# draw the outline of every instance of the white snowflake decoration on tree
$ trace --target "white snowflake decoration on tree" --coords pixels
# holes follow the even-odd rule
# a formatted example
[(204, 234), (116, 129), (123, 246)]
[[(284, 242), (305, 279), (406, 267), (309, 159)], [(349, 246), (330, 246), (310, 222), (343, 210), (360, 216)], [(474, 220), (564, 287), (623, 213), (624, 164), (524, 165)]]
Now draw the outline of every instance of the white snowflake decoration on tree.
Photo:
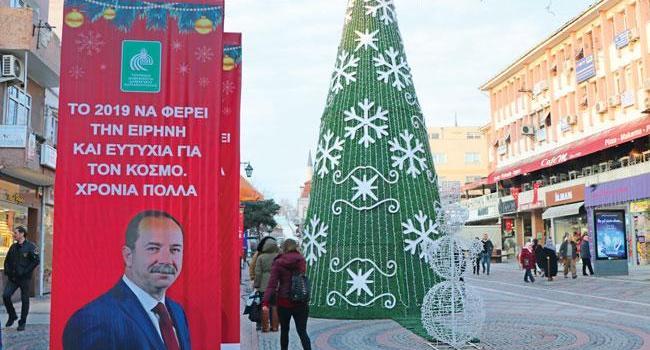
[(393, 0), (365, 0), (366, 15), (370, 15), (376, 18), (379, 13), (379, 19), (386, 25), (395, 22), (396, 16), (393, 4)]
[(348, 296), (356, 291), (357, 297), (360, 297), (362, 292), (366, 293), (371, 297), (375, 296), (368, 285), (374, 283), (374, 280), (369, 279), (374, 271), (374, 267), (364, 273), (359, 268), (357, 274), (349, 268), (345, 269), (349, 275), (351, 279), (346, 282), (351, 285), (344, 296)]
[(81, 78), (85, 75), (85, 71), (82, 67), (78, 65), (73, 65), (68, 72), (69, 76), (74, 79), (77, 80)]
[(341, 91), (344, 87), (344, 82), (346, 86), (351, 84), (352, 82), (356, 82), (356, 77), (355, 77), (357, 73), (355, 69), (358, 67), (358, 63), (360, 59), (354, 56), (355, 55), (347, 52), (348, 51), (343, 50), (339, 56), (338, 56), (330, 87), (332, 92), (336, 94)]
[(355, 107), (351, 107), (349, 111), (344, 112), (345, 116), (344, 121), (348, 122), (351, 121), (357, 123), (353, 126), (345, 126), (345, 136), (353, 140), (356, 139), (358, 131), (362, 130), (362, 135), (357, 144), (363, 144), (365, 148), (368, 148), (370, 144), (374, 144), (376, 139), (371, 136), (371, 131), (374, 132), (376, 138), (380, 139), (384, 136), (388, 135), (388, 124), (378, 124), (382, 121), (388, 122), (388, 110), (383, 110), (381, 106), (378, 106), (374, 114), (371, 114), (370, 110), (374, 107), (375, 103), (369, 101), (367, 98), (363, 101), (358, 103), (358, 105), (362, 111), (362, 115), (358, 115)]
[(410, 218), (404, 223), (402, 223), (403, 231), (404, 235), (416, 234), (415, 239), (404, 239), (405, 245), (406, 245), (404, 250), (409, 252), (413, 255), (415, 255), (419, 247), (419, 258), (424, 260), (427, 264), (429, 261), (429, 247), (434, 243), (433, 236), (434, 236), (439, 234), (436, 223), (420, 210), (414, 217), (416, 221), (415, 224)]
[(401, 92), (405, 87), (411, 85), (411, 79), (410, 68), (401, 54), (391, 46), (389, 49), (384, 51), (384, 55), (380, 53), (377, 57), (373, 57), (374, 66), (378, 68), (376, 72), (378, 76), (377, 80), (381, 81), (387, 84), (392, 80), (392, 86)]
[[(396, 167), (402, 171), (407, 163), (407, 168), (406, 173), (414, 178), (416, 178), (423, 171), (427, 169), (427, 165), (423, 145), (419, 139), (415, 138), (407, 129), (398, 135), (404, 142), (403, 146), (397, 137), (390, 141), (389, 140), (390, 150), (393, 154), (391, 157), (393, 167)], [(414, 139), (414, 144), (411, 143)]]
[(325, 248), (326, 244), (325, 240), (320, 241), (328, 236), (328, 226), (321, 222), (318, 217), (313, 217), (310, 221), (310, 225), (305, 228), (303, 235), (303, 252), (305, 255), (305, 259), (310, 266), (318, 260), (321, 256), (327, 252)]
[(358, 42), (356, 49), (355, 47), (355, 52), (363, 47), (365, 51), (370, 47), (377, 51), (379, 50), (376, 44), (378, 42), (378, 38), (375, 37), (379, 33), (379, 29), (372, 32), (369, 32), (367, 28), (364, 32), (354, 30), (357, 36), (358, 37), (354, 40)]
[(354, 8), (355, 2), (355, 0), (349, 0), (348, 3), (345, 16), (345, 24), (348, 24), (352, 19), (352, 12)]
[(356, 191), (356, 192), (350, 201), (353, 201), (360, 197), (361, 197), (363, 201), (366, 201), (366, 197), (369, 197), (375, 200), (379, 200), (378, 199), (374, 192), (378, 187), (374, 184), (378, 177), (378, 174), (368, 179), (365, 173), (362, 180), (354, 176), (351, 177), (356, 184), (357, 185), (352, 187), (352, 190)]
[(318, 169), (318, 174), (321, 178), (328, 174), (330, 170), (333, 170), (339, 163), (341, 156), (340, 152), (343, 151), (344, 140), (337, 136), (335, 139), (332, 130), (328, 130), (323, 136), (323, 140), (319, 143), (316, 154), (314, 167)]
[(197, 60), (203, 63), (209, 62), (210, 61), (214, 58), (214, 54), (213, 50), (209, 47), (204, 45), (200, 47), (195, 50), (195, 56)]
[(75, 41), (78, 47), (77, 48), (78, 52), (83, 53), (89, 56), (100, 53), (105, 43), (102, 39), (102, 35), (98, 32), (93, 31), (89, 31), (85, 33), (81, 33)]

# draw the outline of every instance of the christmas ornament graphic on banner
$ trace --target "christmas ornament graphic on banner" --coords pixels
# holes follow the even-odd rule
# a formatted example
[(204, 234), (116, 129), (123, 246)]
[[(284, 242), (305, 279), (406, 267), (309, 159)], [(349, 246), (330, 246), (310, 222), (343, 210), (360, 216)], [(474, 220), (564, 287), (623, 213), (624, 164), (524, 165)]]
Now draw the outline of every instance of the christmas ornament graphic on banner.
[(415, 92), (398, 27), (393, 0), (349, 0), (342, 38), (338, 51), (318, 140), (311, 200), (303, 233), (302, 247), (308, 263), (308, 272), (312, 283), (311, 316), (352, 319), (420, 317), (422, 302), (427, 291), (442, 280), (428, 267), (428, 256), (423, 249), (440, 236), (436, 220), (439, 197), (431, 153), (428, 147), (426, 127)]

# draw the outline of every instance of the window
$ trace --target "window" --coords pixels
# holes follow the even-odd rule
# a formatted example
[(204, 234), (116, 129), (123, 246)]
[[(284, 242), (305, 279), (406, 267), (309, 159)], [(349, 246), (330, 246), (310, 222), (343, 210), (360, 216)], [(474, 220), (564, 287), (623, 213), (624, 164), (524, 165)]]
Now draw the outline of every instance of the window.
[(10, 7), (15, 8), (21, 8), (26, 7), (25, 5), (25, 1), (23, 0), (10, 0)]
[(465, 181), (466, 185), (468, 183), (472, 183), (481, 179), (483, 177), (479, 176), (466, 176)]
[(446, 154), (442, 153), (433, 153), (432, 156), (434, 164), (439, 165), (439, 164), (443, 164), (447, 162), (447, 159)]
[(467, 139), (479, 139), (481, 138), (481, 134), (476, 132), (468, 132), (466, 135)]
[(58, 110), (54, 108), (48, 106), (46, 107), (45, 128), (45, 138), (52, 141), (53, 146), (57, 144), (58, 119)]
[(431, 133), (430, 136), (431, 139), (438, 139), (440, 138), (440, 134), (438, 133)]
[(480, 154), (475, 152), (467, 152), (469, 153), (465, 153), (465, 163), (468, 164), (473, 164), (480, 163)]
[(4, 118), (4, 125), (29, 125), (29, 121), (31, 113), (31, 96), (20, 90), (14, 86), (9, 86), (6, 91), (7, 99), (7, 105)]

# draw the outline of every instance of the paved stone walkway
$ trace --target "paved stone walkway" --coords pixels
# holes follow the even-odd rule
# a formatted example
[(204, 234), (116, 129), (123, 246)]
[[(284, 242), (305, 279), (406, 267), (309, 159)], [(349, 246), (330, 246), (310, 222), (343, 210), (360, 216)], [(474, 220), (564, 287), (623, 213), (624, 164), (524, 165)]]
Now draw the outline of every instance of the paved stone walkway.
[[(552, 282), (539, 278), (535, 284), (523, 283), (523, 272), (512, 264), (493, 264), (491, 276), (471, 276), (466, 280), (481, 293), (485, 303), (487, 320), (482, 330), (481, 345), (486, 350), (548, 350), (552, 349), (583, 350), (650, 350), (650, 266), (634, 269), (629, 277), (584, 277), (580, 275), (576, 280), (560, 278)], [(423, 339), (402, 328), (399, 324), (389, 320), (352, 321), (309, 319), (308, 330), (314, 349), (335, 350), (409, 350), (430, 349)], [(49, 332), (49, 299), (34, 298), (32, 304), (29, 320), (26, 331), (17, 333), (15, 326), (10, 329), (2, 328), (3, 342), (6, 350), (48, 350)], [(242, 316), (240, 326), (242, 338), (241, 350), (279, 349), (279, 333), (258, 333), (251, 322)], [(301, 349), (296, 334), (292, 328), (290, 342), (292, 350)], [(0, 306), (0, 323), (4, 324), (7, 318), (4, 308)], [(242, 284), (242, 292), (246, 293), (248, 287)]]

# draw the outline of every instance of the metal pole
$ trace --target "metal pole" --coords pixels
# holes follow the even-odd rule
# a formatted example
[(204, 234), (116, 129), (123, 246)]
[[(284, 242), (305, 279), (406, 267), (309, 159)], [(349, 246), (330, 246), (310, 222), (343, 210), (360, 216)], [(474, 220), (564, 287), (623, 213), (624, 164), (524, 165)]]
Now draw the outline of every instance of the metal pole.
[(42, 191), (41, 201), (40, 216), (40, 253), (39, 276), (39, 296), (43, 297), (44, 293), (43, 291), (44, 287), (44, 265), (45, 243), (45, 226), (44, 222), (45, 218), (45, 187), (41, 187)]

